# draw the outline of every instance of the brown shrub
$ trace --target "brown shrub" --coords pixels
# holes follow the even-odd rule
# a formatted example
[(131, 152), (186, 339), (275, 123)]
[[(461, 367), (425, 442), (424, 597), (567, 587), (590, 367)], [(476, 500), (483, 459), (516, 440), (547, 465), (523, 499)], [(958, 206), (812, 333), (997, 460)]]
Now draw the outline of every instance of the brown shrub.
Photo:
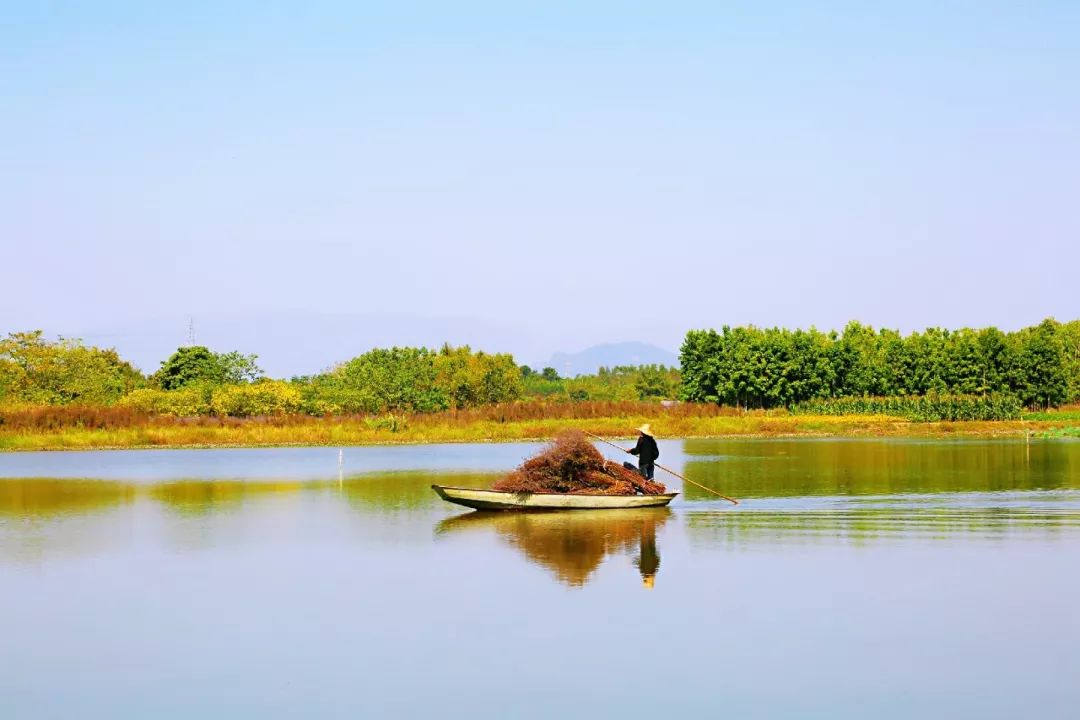
[(526, 400), (515, 402), (489, 405), (466, 409), (450, 410), (416, 416), (418, 421), (435, 424), (468, 425), (479, 421), (508, 422), (517, 422), (534, 420), (651, 417), (661, 416), (671, 418), (732, 416), (742, 414), (737, 410), (712, 404), (682, 403), (666, 406), (646, 401), (572, 401)]
[[(481, 422), (524, 423), (523, 434), (530, 437), (545, 436), (551, 427), (540, 423), (555, 420), (625, 420), (626, 427), (632, 427), (645, 417), (654, 422), (663, 419), (676, 430), (680, 419), (740, 415), (737, 410), (711, 404), (683, 403), (667, 406), (645, 401), (564, 401), (527, 400), (466, 409), (429, 413), (404, 413), (400, 415), (406, 427), (467, 427)], [(276, 427), (297, 427), (329, 423), (345, 425), (367, 422), (380, 416), (370, 414), (347, 414), (332, 416), (313, 416), (301, 414), (277, 415), (262, 417), (228, 418), (211, 415), (175, 416), (155, 414), (124, 405), (108, 406), (75, 405), (59, 406), (0, 406), (0, 430), (57, 432), (66, 429), (115, 429), (140, 427), (238, 427), (248, 425)]]
[(61, 405), (44, 405), (1, 409), (0, 414), (0, 429), (18, 431), (54, 431), (69, 427), (91, 429), (112, 429), (147, 424), (151, 416), (131, 408), (114, 406)]

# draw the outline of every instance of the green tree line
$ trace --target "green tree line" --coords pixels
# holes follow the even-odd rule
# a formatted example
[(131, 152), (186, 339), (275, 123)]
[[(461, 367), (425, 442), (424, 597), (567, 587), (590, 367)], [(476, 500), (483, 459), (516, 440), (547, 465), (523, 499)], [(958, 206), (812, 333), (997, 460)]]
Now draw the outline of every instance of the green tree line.
[[(654, 366), (603, 368), (591, 375), (563, 378), (551, 367), (538, 371), (516, 364), (511, 354), (477, 352), (468, 347), (374, 349), (317, 374), (285, 380), (266, 378), (254, 356), (196, 346), (179, 348), (153, 373), (146, 376), (112, 350), (93, 347), (72, 339), (47, 340), (40, 331), (13, 333), (0, 340), (0, 405), (123, 405), (153, 414), (247, 416), (304, 413), (313, 415), (434, 411), (466, 408), (531, 398), (559, 401), (654, 400), (672, 398), (756, 408), (784, 407), (825, 412), (850, 412), (866, 403), (806, 404), (815, 401), (856, 397), (995, 396), (979, 407), (1012, 408), (1007, 396), (1031, 408), (1080, 401), (1080, 320), (1064, 324), (1048, 319), (1036, 326), (1008, 333), (993, 328), (951, 331), (934, 328), (907, 336), (851, 322), (841, 333), (744, 327), (689, 331), (681, 350), (682, 369)], [(906, 403), (918, 413), (947, 411), (964, 415), (971, 403), (935, 404)]]
[(1062, 324), (1049, 318), (1038, 325), (1007, 333), (995, 328), (949, 330), (933, 328), (907, 335), (850, 322), (841, 333), (811, 330), (725, 326), (720, 330), (693, 330), (687, 333), (680, 354), (682, 375), (681, 396), (686, 400), (758, 408), (788, 407), (826, 398), (943, 395), (1007, 395), (1030, 408), (1055, 406), (1080, 400), (1080, 320)]
[(0, 405), (122, 405), (148, 413), (181, 416), (207, 415), (250, 416), (302, 413), (313, 415), (433, 411), (467, 408), (531, 398), (561, 401), (662, 399), (676, 396), (679, 371), (659, 366), (601, 368), (596, 375), (561, 378), (552, 367), (536, 372), (526, 366), (518, 366), (511, 354), (486, 352), (447, 345), (438, 350), (404, 347), (374, 349), (317, 374), (282, 380), (265, 377), (256, 357), (235, 351), (220, 353), (203, 346), (180, 347), (151, 374), (146, 376), (112, 350), (98, 349), (69, 338), (49, 341), (39, 332), (13, 333), (0, 340)]
[(597, 373), (569, 378), (560, 377), (554, 368), (547, 367), (538, 372), (527, 366), (521, 368), (524, 386), (524, 394), (529, 397), (574, 401), (621, 401), (673, 399), (677, 397), (680, 380), (679, 370), (661, 365), (600, 367)]
[(319, 415), (400, 411), (425, 412), (513, 401), (524, 396), (524, 375), (510, 354), (477, 352), (468, 347), (374, 349), (319, 374), (283, 380), (266, 378), (255, 357), (234, 351), (219, 353), (202, 346), (179, 347), (154, 373), (145, 376), (111, 349), (102, 350), (72, 339), (46, 340), (40, 331), (11, 334), (0, 340), (0, 405), (123, 405), (149, 413), (183, 416), (206, 415), (253, 416), (295, 413)]

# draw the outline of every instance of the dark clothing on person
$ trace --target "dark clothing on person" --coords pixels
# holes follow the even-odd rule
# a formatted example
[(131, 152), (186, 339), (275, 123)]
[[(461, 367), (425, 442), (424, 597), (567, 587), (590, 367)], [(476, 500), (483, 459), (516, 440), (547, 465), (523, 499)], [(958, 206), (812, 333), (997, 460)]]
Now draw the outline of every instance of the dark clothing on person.
[(654, 438), (643, 433), (639, 435), (635, 448), (629, 450), (630, 454), (637, 455), (640, 461), (646, 463), (654, 463), (660, 456), (658, 446)]
[(659, 458), (659, 450), (655, 439), (649, 435), (641, 433), (634, 448), (628, 452), (639, 457), (638, 470), (643, 477), (649, 480), (653, 479), (655, 470), (654, 466), (655, 460)]
[(655, 468), (654, 462), (646, 465), (640, 463), (636, 468), (633, 463), (628, 462), (624, 462), (623, 467), (641, 474), (645, 479), (652, 480), (654, 476)]

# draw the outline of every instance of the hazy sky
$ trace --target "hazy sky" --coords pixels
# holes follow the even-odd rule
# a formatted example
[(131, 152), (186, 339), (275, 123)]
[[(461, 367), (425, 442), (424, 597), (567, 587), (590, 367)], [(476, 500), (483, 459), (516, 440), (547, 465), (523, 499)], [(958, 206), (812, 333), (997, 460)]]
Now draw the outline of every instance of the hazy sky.
[(933, 325), (1014, 327), (1080, 315), (1080, 5), (1074, 2), (511, 2), (212, 2), (7, 2), (0, 11), (0, 230), (3, 268), (0, 328), (124, 336), (164, 324), (181, 342), (189, 314), (211, 325), (222, 318), (391, 315), (402, 319), (450, 317), (491, 329), (484, 342), (539, 357), (604, 341), (638, 339), (676, 350), (686, 328), (732, 324), (841, 327), (849, 318), (905, 330)]

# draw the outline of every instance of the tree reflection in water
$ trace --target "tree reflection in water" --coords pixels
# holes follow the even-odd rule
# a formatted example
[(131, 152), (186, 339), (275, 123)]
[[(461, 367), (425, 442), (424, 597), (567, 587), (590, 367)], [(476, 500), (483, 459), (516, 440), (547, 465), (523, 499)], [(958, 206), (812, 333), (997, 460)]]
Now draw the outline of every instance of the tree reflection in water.
[(625, 510), (586, 510), (546, 512), (473, 512), (443, 520), (436, 527), (437, 534), (471, 531), (493, 531), (501, 540), (523, 552), (530, 561), (551, 571), (560, 582), (574, 587), (585, 585), (607, 556), (635, 552), (634, 563), (646, 587), (653, 587), (660, 565), (660, 557), (656, 542), (656, 532), (672, 515), (668, 508)]
[(5, 478), (0, 484), (0, 518), (7, 516), (25, 520), (35, 518), (58, 517), (78, 515), (114, 508), (133, 502), (135, 497), (135, 489), (132, 485), (116, 482), (96, 480), (37, 478)]

